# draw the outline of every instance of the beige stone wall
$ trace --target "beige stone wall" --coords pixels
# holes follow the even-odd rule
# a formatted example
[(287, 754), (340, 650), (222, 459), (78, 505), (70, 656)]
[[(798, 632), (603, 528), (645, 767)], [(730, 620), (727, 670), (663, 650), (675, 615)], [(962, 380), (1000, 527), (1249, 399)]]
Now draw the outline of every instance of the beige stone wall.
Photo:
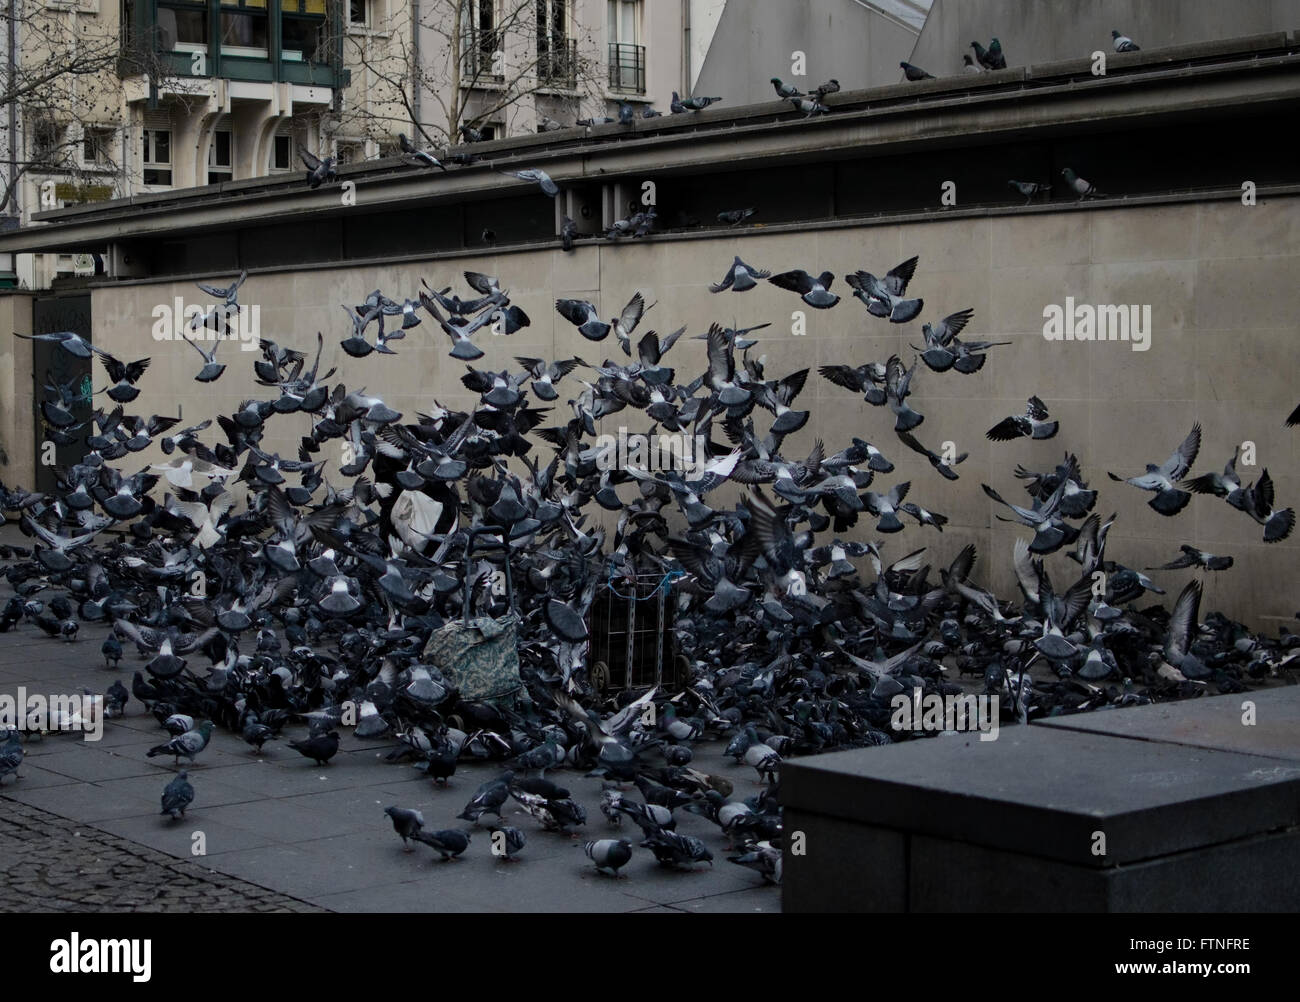
[[(32, 346), (30, 342), (7, 336), (0, 340), (0, 464), (0, 480), (7, 486), (23, 485), (30, 488), (34, 482), (34, 427), (32, 362)], [(0, 330), (7, 334), (12, 331), (29, 332), (32, 324), (32, 296), (19, 292), (9, 292), (0, 296)]]
[[(952, 519), (943, 535), (913, 527), (887, 540), (887, 554), (897, 558), (924, 544), (936, 564), (946, 563), (966, 541), (980, 545), (978, 576), (1006, 597), (1015, 594), (1009, 553), (1017, 528), (994, 520), (995, 507), (979, 489), (986, 481), (1011, 501), (1026, 499), (1012, 468), (1050, 469), (1068, 448), (1079, 455), (1103, 517), (1118, 512), (1108, 554), (1137, 569), (1169, 561), (1184, 542), (1236, 557), (1236, 567), (1207, 581), (1206, 604), (1272, 629), (1300, 609), (1296, 563), (1300, 537), (1265, 547), (1259, 526), (1218, 500), (1198, 497), (1175, 519), (1160, 517), (1145, 505), (1149, 495), (1107, 479), (1107, 469), (1129, 477), (1166, 458), (1196, 420), (1205, 427), (1197, 473), (1222, 468), (1236, 444), (1249, 439), (1257, 445), (1259, 466), (1241, 472), (1253, 480), (1266, 465), (1275, 481), (1279, 506), (1300, 505), (1300, 431), (1282, 425), (1300, 398), (1296, 381), (1297, 298), (1294, 278), (1300, 246), (1300, 199), (1279, 199), (1250, 209), (1232, 202), (1056, 213), (582, 247), (570, 256), (545, 249), (408, 264), (249, 276), (240, 300), (261, 305), (261, 335), (300, 348), (312, 347), (317, 330), (326, 333), (325, 367), (337, 364), (348, 387), (366, 387), (409, 416), (433, 403), (464, 409), (475, 401), (459, 382), (465, 365), (448, 358), (449, 341), (428, 322), (409, 333), (396, 358), (350, 359), (337, 347), (347, 325), (338, 304), (359, 301), (376, 286), (393, 295), (414, 294), (423, 276), (432, 284), (457, 284), (465, 267), (495, 273), (532, 318), (532, 326), (508, 339), (481, 334), (482, 368), (513, 366), (514, 355), (624, 359), (613, 337), (598, 345), (583, 340), (551, 308), (555, 296), (589, 297), (608, 318), (639, 288), (655, 306), (641, 329), (705, 331), (712, 320), (739, 327), (772, 320), (759, 347), (771, 378), (814, 367), (798, 406), (813, 408), (814, 420), (786, 443), (788, 456), (803, 456), (819, 436), (833, 452), (855, 435), (876, 443), (899, 467), (883, 484), (909, 478), (912, 499)], [(710, 295), (706, 284), (721, 277), (736, 252), (758, 267), (882, 271), (915, 253), (921, 258), (911, 292), (926, 299), (925, 320), (973, 306), (969, 338), (1009, 339), (974, 376), (918, 370), (914, 404), (927, 417), (917, 436), (936, 451), (945, 439), (971, 454), (951, 485), (895, 440), (891, 415), (820, 378), (815, 366), (913, 355), (908, 343), (921, 344), (919, 323), (896, 326), (872, 317), (852, 298), (829, 311), (809, 311), (806, 338), (789, 333), (798, 298), (766, 284), (746, 294)], [(250, 372), (254, 355), (222, 346), (231, 369), (211, 387), (193, 382), (200, 358), (190, 346), (152, 341), (150, 309), (180, 293), (189, 302), (200, 298), (188, 282), (96, 288), (93, 306), (96, 342), (125, 358), (154, 357), (136, 411), (171, 413), (182, 403), (187, 424), (259, 393)], [(1151, 303), (1154, 327), (1151, 350), (1139, 354), (1123, 343), (1050, 343), (1042, 337), (1043, 309), (1069, 296), (1082, 303)], [(1036, 392), (1063, 424), (1055, 440), (990, 444), (983, 433)], [(705, 367), (704, 342), (682, 339), (668, 358), (688, 380)], [(272, 441), (289, 456), (309, 424), (305, 416), (278, 418)], [(572, 378), (562, 385), (552, 424), (572, 416), (564, 401), (581, 389)], [(1048, 566), (1063, 587), (1076, 566), (1058, 554)], [(1156, 572), (1173, 597), (1191, 572)], [(615, 431), (627, 411), (606, 420), (606, 431)], [(876, 539), (868, 518), (858, 533)]]

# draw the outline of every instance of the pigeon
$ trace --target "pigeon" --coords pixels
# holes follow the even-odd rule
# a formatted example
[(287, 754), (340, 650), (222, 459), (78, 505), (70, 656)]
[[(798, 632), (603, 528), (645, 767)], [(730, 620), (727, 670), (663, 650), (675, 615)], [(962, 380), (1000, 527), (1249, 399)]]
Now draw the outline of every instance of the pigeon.
[(919, 258), (913, 256), (889, 271), (883, 280), (864, 270), (845, 275), (845, 281), (854, 291), (854, 296), (864, 303), (873, 316), (889, 319), (892, 323), (906, 323), (920, 314), (924, 304), (923, 299), (907, 299), (903, 297), (914, 273)]
[(1196, 423), (1187, 437), (1161, 466), (1147, 464), (1146, 473), (1140, 476), (1124, 479), (1113, 473), (1108, 474), (1112, 480), (1129, 484), (1143, 490), (1154, 492), (1155, 496), (1148, 502), (1152, 509), (1165, 516), (1174, 516), (1185, 507), (1192, 496), (1189, 492), (1179, 489), (1176, 485), (1186, 474), (1199, 453), (1201, 438), (1201, 425)]
[(673, 91), (670, 105), (670, 109), (673, 114), (704, 110), (712, 104), (723, 100), (719, 97), (692, 97), (682, 100), (677, 91)]
[(1051, 184), (1048, 182), (1033, 182), (1021, 181), (1012, 179), (1007, 182), (1008, 187), (1012, 188), (1025, 198), (1026, 206), (1036, 197), (1040, 195), (1047, 195), (1050, 200)]
[(339, 750), (340, 738), (336, 731), (331, 730), (323, 734), (312, 735), (305, 739), (290, 741), (288, 745), (304, 757), (312, 760), (319, 766), (327, 765)]
[(537, 168), (528, 168), (520, 171), (502, 170), (498, 172), (526, 181), (538, 184), (544, 194), (554, 198), (558, 195), (559, 189), (546, 172)]
[(943, 456), (933, 452), (923, 445), (913, 436), (908, 432), (899, 432), (898, 438), (913, 451), (926, 457), (932, 466), (946, 479), (952, 481), (959, 479), (959, 474), (952, 468), (968, 459), (968, 453), (963, 452), (949, 461)]
[(772, 77), (770, 81), (779, 99), (790, 99), (796, 97), (802, 96), (802, 92), (798, 88), (791, 84), (784, 83), (777, 77)]
[(1069, 166), (1062, 169), (1061, 174), (1069, 188), (1078, 195), (1078, 202), (1090, 197), (1103, 197), (1102, 193), (1096, 189), (1095, 185), (1079, 176)]
[(1183, 554), (1166, 564), (1147, 568), (1148, 570), (1157, 569), (1167, 570), (1197, 567), (1212, 571), (1221, 571), (1231, 568), (1234, 562), (1232, 556), (1218, 556), (1189, 545), (1184, 544), (1179, 547)]
[(556, 311), (563, 317), (578, 328), (579, 333), (588, 340), (597, 341), (603, 340), (610, 333), (612, 326), (600, 320), (595, 308), (591, 303), (582, 300), (556, 299)]
[(935, 79), (933, 75), (921, 68), (905, 61), (901, 61), (899, 65), (903, 69), (905, 77), (908, 81), (916, 82), (921, 80), (930, 79)]
[(562, 221), (560, 236), (563, 250), (570, 253), (573, 249), (573, 241), (578, 235), (578, 229), (576, 223), (569, 216), (565, 215)]
[(891, 410), (896, 415), (895, 432), (908, 432), (919, 426), (924, 420), (924, 416), (913, 410), (906, 400), (910, 393), (910, 384), (916, 370), (915, 360), (911, 369), (904, 369), (901, 360), (895, 354), (887, 361), (885, 385), (886, 400)]
[(765, 882), (775, 885), (780, 885), (783, 871), (783, 858), (781, 850), (766, 842), (747, 845), (740, 854), (727, 857), (728, 861), (755, 871), (760, 874)]
[(734, 227), (745, 221), (755, 215), (757, 210), (753, 207), (745, 208), (720, 212), (717, 217), (718, 221)]
[(986, 432), (986, 437), (991, 441), (1002, 442), (1011, 441), (1021, 437), (1036, 439), (1049, 439), (1055, 436), (1059, 428), (1059, 421), (1048, 421), (1049, 413), (1044, 403), (1036, 396), (1030, 396), (1025, 414), (1008, 416)]
[(198, 381), (207, 383), (212, 382), (219, 378), (226, 369), (226, 364), (215, 362), (215, 356), (223, 338), (216, 339), (210, 352), (205, 351), (194, 341), (182, 333), (182, 338), (192, 345), (204, 360), (204, 365), (194, 378)]
[(759, 280), (772, 277), (770, 272), (750, 266), (736, 256), (731, 267), (721, 281), (710, 285), (710, 293), (719, 293), (729, 289), (735, 292), (744, 292), (756, 287)]
[(446, 172), (446, 166), (430, 153), (415, 146), (405, 134), (398, 132), (399, 148), (408, 160), (426, 167), (436, 167)]
[(978, 42), (972, 42), (971, 46), (980, 65), (989, 70), (998, 70), (1006, 68), (1006, 63), (999, 40), (997, 38), (993, 38), (987, 50)]
[(101, 645), (101, 652), (104, 656), (106, 669), (115, 669), (120, 662), (123, 653), (123, 649), (120, 641), (115, 633), (109, 633)]
[(192, 764), (197, 755), (207, 747), (213, 727), (212, 721), (205, 720), (193, 730), (186, 731), (172, 738), (169, 742), (149, 749), (145, 755), (150, 758), (165, 754), (173, 754), (175, 764), (179, 764), (179, 759), (183, 754)]
[(1120, 33), (1118, 30), (1112, 29), (1111, 34), (1113, 41), (1115, 53), (1122, 53), (1139, 51), (1140, 47), (1129, 37)]
[(484, 813), (494, 814), (501, 820), (500, 809), (510, 795), (510, 783), (514, 776), (514, 772), (507, 772), (482, 784), (465, 808), (457, 817), (466, 821), (477, 822)]
[(963, 56), (963, 71), (967, 74), (978, 74), (984, 72), (984, 67), (975, 61), (969, 53)]
[(1279, 510), (1274, 507), (1274, 485), (1267, 468), (1262, 471), (1258, 484), (1247, 485), (1242, 500), (1242, 510), (1264, 528), (1264, 542), (1268, 543), (1279, 542), (1289, 537), (1295, 526), (1296, 516), (1292, 507)]
[(183, 817), (186, 809), (194, 799), (195, 792), (191, 784), (188, 780), (188, 770), (182, 769), (165, 788), (161, 797), (161, 815), (168, 815), (174, 820)]
[(801, 98), (798, 97), (790, 99), (790, 103), (795, 110), (802, 113), (806, 119), (816, 115), (828, 113), (830, 109), (818, 99), (814, 98)]
[(21, 766), (25, 754), (19, 730), (10, 728), (0, 743), (0, 784), (9, 775), (13, 774), (16, 780), (20, 778), (17, 769)]
[(824, 272), (816, 278), (801, 270), (795, 270), (770, 276), (767, 281), (780, 288), (799, 293), (803, 302), (816, 309), (830, 309), (840, 301), (840, 297), (828, 291), (835, 276), (829, 272)]
[(104, 695), (104, 715), (108, 720), (123, 717), (125, 704), (129, 701), (129, 693), (119, 680), (115, 680), (112, 685), (107, 688)]
[(695, 836), (683, 835), (670, 831), (658, 831), (640, 843), (642, 847), (649, 848), (662, 866), (688, 865), (697, 862), (712, 862), (712, 854), (701, 840)]
[(300, 148), (299, 153), (306, 170), (306, 181), (311, 189), (317, 189), (323, 183), (337, 179), (336, 160), (331, 157), (321, 159), (305, 149)]
[(125, 364), (107, 353), (101, 353), (100, 358), (114, 385), (107, 388), (106, 393), (115, 403), (131, 403), (141, 392), (135, 384), (141, 378), (151, 362), (149, 357)]
[(440, 861), (445, 862), (459, 857), (469, 846), (471, 837), (468, 833), (454, 829), (445, 829), (432, 832), (416, 830), (411, 833), (410, 837), (429, 846), (440, 854)]
[(618, 870), (630, 861), (633, 850), (632, 842), (621, 839), (601, 839), (584, 843), (584, 852), (594, 863), (598, 872), (618, 877)]
[(817, 86), (813, 92), (818, 101), (823, 101), (826, 96), (839, 92), (841, 88), (840, 83), (838, 79), (832, 78)]
[(1288, 427), (1293, 427), (1300, 426), (1300, 405), (1298, 405), (1295, 410), (1292, 411), (1285, 421), (1285, 425)]
[(425, 823), (422, 814), (417, 810), (394, 806), (386, 807), (384, 813), (390, 818), (394, 831), (402, 838), (404, 850), (410, 852), (409, 839), (422, 829)]
[(25, 335), (13, 331), (14, 336), (26, 340), (37, 341), (54, 344), (73, 357), (81, 359), (88, 359), (92, 357), (92, 353), (103, 355), (103, 351), (97, 348), (77, 334), (69, 331), (63, 331), (30, 335)]
[(496, 825), (491, 828), (492, 851), (494, 856), (506, 862), (513, 862), (517, 853), (521, 851), (526, 843), (526, 835), (520, 828), (504, 825)]
[(465, 142), (471, 144), (484, 142), (486, 138), (483, 132), (467, 124), (462, 124), (459, 128), (458, 132)]

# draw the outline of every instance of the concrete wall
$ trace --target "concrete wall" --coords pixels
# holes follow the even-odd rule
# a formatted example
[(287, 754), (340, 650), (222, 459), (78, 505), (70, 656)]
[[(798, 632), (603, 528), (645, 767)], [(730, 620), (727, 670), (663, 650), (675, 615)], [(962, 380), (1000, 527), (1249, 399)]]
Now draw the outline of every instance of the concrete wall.
[[(1250, 439), (1275, 480), (1279, 506), (1300, 504), (1300, 431), (1282, 425), (1300, 398), (1294, 379), (1300, 301), (1293, 280), (1300, 257), (1300, 199), (1288, 198), (1246, 209), (1236, 201), (994, 217), (582, 247), (571, 255), (542, 250), (399, 265), (249, 276), (240, 301), (261, 306), (261, 335), (306, 350), (319, 329), (327, 335), (324, 367), (337, 364), (348, 387), (366, 387), (409, 416), (433, 403), (466, 409), (476, 401), (459, 383), (466, 367), (448, 357), (449, 341), (427, 321), (397, 345), (398, 358), (350, 359), (337, 346), (344, 334), (340, 302), (357, 302), (376, 286), (393, 295), (415, 294), (420, 278), (459, 287), (466, 267), (498, 274), (534, 323), (508, 340), (481, 334), (482, 369), (512, 367), (514, 355), (624, 359), (613, 338), (597, 346), (584, 340), (550, 308), (555, 296), (589, 297), (608, 318), (639, 288), (655, 306), (643, 326), (667, 332), (686, 322), (699, 334), (714, 320), (739, 327), (772, 320), (759, 347), (771, 378), (814, 366), (798, 405), (813, 409), (813, 421), (787, 444), (787, 456), (803, 456), (820, 437), (831, 453), (856, 435), (874, 441), (899, 467), (879, 484), (913, 481), (910, 499), (952, 518), (944, 534), (912, 527), (887, 541), (886, 554), (899, 557), (924, 544), (936, 562), (947, 562), (966, 541), (980, 545), (978, 576), (1007, 597), (1016, 595), (1009, 554), (1017, 529), (998, 521), (979, 484), (986, 481), (1011, 501), (1026, 499), (1012, 468), (1050, 469), (1068, 448), (1079, 455), (1102, 517), (1119, 512), (1108, 555), (1138, 569), (1170, 561), (1184, 542), (1236, 557), (1236, 567), (1207, 581), (1206, 605), (1272, 628), (1300, 608), (1297, 567), (1299, 537), (1267, 547), (1256, 524), (1218, 500), (1197, 497), (1178, 518), (1162, 518), (1145, 505), (1149, 495), (1106, 479), (1107, 469), (1129, 477), (1167, 457), (1197, 420), (1205, 427), (1198, 472), (1221, 469), (1237, 443)], [(816, 365), (884, 359), (920, 342), (919, 324), (888, 325), (848, 298), (830, 311), (808, 311), (808, 335), (791, 336), (790, 319), (800, 300), (767, 284), (743, 295), (708, 293), (736, 252), (758, 267), (882, 271), (916, 253), (921, 261), (911, 290), (926, 299), (925, 320), (973, 306), (969, 338), (1010, 339), (975, 376), (917, 371), (914, 406), (928, 416), (917, 437), (936, 451), (945, 439), (971, 454), (951, 485), (895, 440), (891, 416), (819, 377)], [(193, 382), (200, 358), (187, 344), (155, 344), (149, 335), (151, 309), (177, 295), (199, 301), (188, 283), (100, 287), (93, 294), (95, 342), (124, 358), (153, 357), (135, 412), (169, 414), (182, 403), (187, 424), (265, 392), (252, 382), (251, 354), (223, 345), (227, 374), (209, 387)], [(1071, 297), (1088, 304), (1151, 304), (1152, 348), (1142, 354), (1121, 343), (1050, 343), (1042, 337), (1044, 307)], [(1004, 416), (1022, 412), (1029, 394), (1039, 394), (1063, 425), (1053, 441), (994, 444), (983, 433)], [(683, 338), (667, 357), (688, 380), (705, 368), (704, 343)], [(277, 419), (268, 441), (290, 456), (309, 425), (304, 415)], [(566, 380), (548, 424), (561, 424), (572, 415), (564, 402), (582, 387)], [(1059, 584), (1070, 580), (1076, 566), (1059, 555), (1048, 560)], [(1176, 595), (1189, 571), (1155, 574)], [(868, 517), (857, 535), (879, 540)], [(613, 433), (628, 411), (605, 420)], [(628, 421), (630, 432), (649, 431), (648, 423)]]
[(1230, 4), (1214, 0), (936, 0), (910, 60), (939, 76), (961, 72), (964, 54), (973, 54), (970, 44), (974, 39), (986, 46), (995, 35), (1001, 42), (1008, 66), (1021, 66), (1057, 60), (1086, 57), (1098, 49), (1113, 54), (1112, 28), (1132, 38), (1143, 50), (1294, 29), (1300, 25), (1300, 0), (1236, 0)]
[(34, 423), (32, 367), (32, 343), (8, 335), (10, 331), (29, 332), (32, 326), (32, 296), (21, 292), (7, 292), (0, 296), (0, 328), (7, 336), (0, 338), (0, 481), (10, 487), (17, 485), (31, 487), (35, 481)]
[[(806, 89), (813, 87), (834, 76), (846, 91), (896, 83), (900, 78), (899, 61), (908, 58), (917, 38), (915, 32), (849, 0), (747, 0), (726, 3), (695, 85), (695, 93), (722, 97), (731, 105), (774, 99), (770, 78), (775, 76)], [(807, 76), (802, 78), (791, 75), (791, 53), (798, 49), (807, 55)]]

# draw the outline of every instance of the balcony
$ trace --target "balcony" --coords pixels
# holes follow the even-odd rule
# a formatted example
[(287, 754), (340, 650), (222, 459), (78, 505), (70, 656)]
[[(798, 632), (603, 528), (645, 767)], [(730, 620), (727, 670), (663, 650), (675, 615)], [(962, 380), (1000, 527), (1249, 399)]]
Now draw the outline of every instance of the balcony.
[(464, 86), (471, 87), (486, 83), (500, 84), (504, 82), (504, 57), (502, 33), (496, 29), (476, 29), (467, 32), (462, 43), (462, 82)]
[(577, 89), (578, 65), (578, 44), (576, 40), (563, 38), (539, 38), (537, 58), (537, 77), (543, 87), (565, 90), (573, 90)]
[(646, 93), (646, 46), (623, 43), (610, 43), (608, 47), (609, 83), (610, 90), (628, 93), (642, 94)]
[(336, 0), (164, 0), (123, 0), (121, 50), (117, 68), (121, 77), (215, 78), (244, 81), (277, 82), (340, 89), (347, 85), (349, 74), (342, 66), (341, 42), (332, 35), (328, 24), (342, 17)]

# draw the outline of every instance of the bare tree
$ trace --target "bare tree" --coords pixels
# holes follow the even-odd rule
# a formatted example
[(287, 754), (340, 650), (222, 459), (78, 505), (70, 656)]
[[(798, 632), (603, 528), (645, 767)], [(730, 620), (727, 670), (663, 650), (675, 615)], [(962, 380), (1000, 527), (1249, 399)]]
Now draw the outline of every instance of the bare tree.
[(156, 46), (129, 37), (111, 17), (24, 0), (8, 4), (0, 0), (0, 46), (0, 197), (0, 212), (16, 213), (18, 188), (26, 175), (57, 175), (74, 187), (112, 185), (124, 172), (112, 138), (121, 130), (121, 76), (141, 74), (156, 86), (166, 79), (169, 91), (183, 93), (196, 82), (176, 81), (157, 55)]
[(341, 115), (339, 131), (383, 141), (410, 127), (428, 145), (452, 145), (460, 141), (460, 126), (475, 127), (518, 112), (530, 97), (541, 96), (548, 107), (578, 116), (584, 108), (604, 107), (601, 89), (602, 56), (592, 31), (576, 22), (559, 24), (556, 12), (570, 5), (544, 0), (423, 0), (420, 8), (418, 57), (407, 7), (385, 26), (385, 45), (375, 44), (374, 34), (345, 36), (345, 61), (353, 68), (353, 85), (366, 90), (353, 95)]

